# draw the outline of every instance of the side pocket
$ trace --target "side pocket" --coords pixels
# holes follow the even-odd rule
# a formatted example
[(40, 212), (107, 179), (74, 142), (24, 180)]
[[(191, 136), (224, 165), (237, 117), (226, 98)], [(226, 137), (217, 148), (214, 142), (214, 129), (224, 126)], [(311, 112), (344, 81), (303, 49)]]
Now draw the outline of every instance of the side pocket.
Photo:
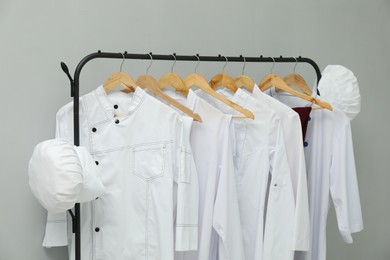
[(151, 144), (147, 145), (143, 145), (138, 147), (133, 148), (133, 174), (134, 174), (143, 179), (148, 181), (154, 179), (161, 177), (164, 175), (166, 157), (167, 149), (166, 144)]
[(191, 150), (189, 150), (184, 147), (182, 147), (181, 150), (181, 165), (180, 178), (180, 182), (185, 183), (191, 183), (191, 169), (192, 155)]

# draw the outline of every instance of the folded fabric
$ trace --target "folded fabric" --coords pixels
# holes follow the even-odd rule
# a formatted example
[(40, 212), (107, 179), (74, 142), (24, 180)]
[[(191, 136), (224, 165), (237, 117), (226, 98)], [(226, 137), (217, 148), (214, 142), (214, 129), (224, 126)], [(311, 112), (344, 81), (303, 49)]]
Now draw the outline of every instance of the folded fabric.
[(357, 79), (352, 71), (340, 65), (329, 65), (322, 71), (322, 77), (318, 85), (318, 88), (322, 98), (326, 100), (336, 107), (341, 110), (347, 115), (350, 120), (354, 119), (360, 111), (361, 98)]
[(80, 203), (92, 200), (102, 195), (104, 191), (99, 169), (91, 156), (85, 147), (77, 147), (65, 140), (61, 139), (48, 140), (38, 144), (35, 148), (29, 163), (29, 184), (33, 193), (42, 206), (50, 212), (55, 213), (63, 212), (74, 207), (75, 203)]

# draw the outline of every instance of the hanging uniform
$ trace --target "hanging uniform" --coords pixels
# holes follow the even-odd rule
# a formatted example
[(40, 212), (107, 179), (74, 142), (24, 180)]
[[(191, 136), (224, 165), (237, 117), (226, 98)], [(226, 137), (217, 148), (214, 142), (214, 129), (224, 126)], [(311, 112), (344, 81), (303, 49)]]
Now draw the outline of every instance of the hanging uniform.
[[(352, 139), (350, 124), (349, 120), (344, 113), (336, 108), (332, 111), (322, 109), (312, 110), (304, 143), (308, 185), (309, 198), (310, 218), (312, 233), (310, 252), (297, 252), (295, 260), (326, 260), (326, 227), (329, 204), (329, 197), (331, 197), (335, 208), (338, 223), (338, 227), (342, 237), (346, 243), (353, 243), (351, 234), (363, 230), (363, 225), (357, 179), (354, 159)], [(301, 107), (310, 106), (311, 104), (304, 100), (294, 96), (284, 93), (278, 93), (273, 89), (269, 90), (270, 95), (291, 107)]]
[(291, 177), (294, 193), (295, 200), (294, 233), (292, 249), (298, 251), (305, 251), (309, 250), (310, 238), (310, 231), (309, 208), (305, 162), (302, 136), (301, 129), (301, 124), (297, 113), (287, 106), (266, 94), (261, 91), (259, 87), (255, 84), (253, 89), (252, 96), (262, 104), (271, 109), (281, 118), (281, 122), (285, 143), (286, 153), (290, 170)]
[(164, 90), (165, 93), (185, 105), (193, 111), (201, 116), (202, 122), (194, 122), (191, 134), (191, 147), (194, 156), (199, 182), (199, 234), (198, 251), (182, 252), (176, 252), (175, 257), (176, 260), (215, 260), (244, 259), (240, 221), (236, 190), (234, 168), (232, 153), (232, 145), (229, 134), (231, 117), (223, 114), (198, 96), (190, 89), (187, 98), (177, 92), (168, 90)]
[[(233, 118), (233, 136), (235, 140), (234, 159), (236, 171), (236, 182), (239, 200), (240, 214), (246, 259), (265, 259), (269, 260), (276, 259), (293, 259), (293, 249), (292, 251), (295, 206), (289, 166), (286, 156), (280, 120), (274, 112), (261, 104), (242, 89), (238, 89), (233, 97), (228, 90), (220, 89), (219, 93), (229, 98), (234, 102), (252, 111), (255, 115), (255, 120), (238, 118)], [(198, 94), (226, 113), (237, 113), (216, 99), (209, 96), (199, 90)]]
[[(169, 260), (174, 259), (174, 250), (197, 250), (198, 185), (196, 171), (191, 169), (192, 156), (188, 141), (192, 121), (183, 121), (177, 112), (146, 94), (140, 87), (132, 95), (119, 92), (114, 92), (107, 95), (102, 86), (80, 98), (80, 143), (87, 148), (101, 170), (105, 194), (93, 201), (81, 204), (81, 259), (103, 260), (110, 259), (126, 260), (130, 259)], [(74, 259), (74, 238), (66, 232), (65, 213), (55, 215), (49, 214), (44, 243), (48, 247), (68, 244), (71, 258)], [(57, 115), (57, 138), (73, 139), (73, 105), (69, 104), (60, 109)]]

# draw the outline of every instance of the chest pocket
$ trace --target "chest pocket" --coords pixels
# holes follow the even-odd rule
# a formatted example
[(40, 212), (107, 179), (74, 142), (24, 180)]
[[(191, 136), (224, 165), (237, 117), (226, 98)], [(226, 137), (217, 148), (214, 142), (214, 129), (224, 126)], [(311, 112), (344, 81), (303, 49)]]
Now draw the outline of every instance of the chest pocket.
[(133, 149), (133, 168), (132, 172), (137, 176), (142, 179), (149, 181), (163, 176), (166, 164), (166, 157), (167, 149), (166, 144), (154, 144), (150, 145), (144, 145), (137, 147)]

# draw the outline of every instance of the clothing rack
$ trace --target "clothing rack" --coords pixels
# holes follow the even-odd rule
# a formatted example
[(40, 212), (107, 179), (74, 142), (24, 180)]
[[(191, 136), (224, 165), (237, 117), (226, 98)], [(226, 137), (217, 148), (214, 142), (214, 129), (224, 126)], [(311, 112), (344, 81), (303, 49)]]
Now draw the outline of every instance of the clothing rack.
[[(90, 61), (97, 58), (122, 59), (152, 60), (181, 61), (227, 62), (246, 62), (253, 63), (251, 62), (270, 63), (308, 63), (314, 68), (317, 78), (317, 84), (321, 78), (321, 73), (317, 64), (311, 59), (300, 56), (296, 58), (292, 57), (285, 57), (281, 56), (277, 57), (263, 57), (263, 55), (258, 57), (228, 56), (228, 57), (219, 55), (217, 56), (200, 56), (199, 54), (193, 55), (169, 55), (154, 54), (152, 53), (146, 54), (120, 53), (102, 52), (99, 50), (98, 52), (92, 53), (84, 57), (79, 63), (76, 68), (73, 80), (70, 74), (67, 65), (63, 62), (61, 62), (61, 67), (68, 77), (70, 81), (71, 89), (71, 97), (73, 97), (74, 131), (74, 145), (79, 146), (80, 142), (79, 133), (79, 80), (81, 72), (84, 66)], [(69, 209), (69, 213), (72, 219), (73, 231), (75, 234), (75, 260), (81, 260), (81, 224), (80, 205), (78, 202), (75, 206), (74, 212)]]

